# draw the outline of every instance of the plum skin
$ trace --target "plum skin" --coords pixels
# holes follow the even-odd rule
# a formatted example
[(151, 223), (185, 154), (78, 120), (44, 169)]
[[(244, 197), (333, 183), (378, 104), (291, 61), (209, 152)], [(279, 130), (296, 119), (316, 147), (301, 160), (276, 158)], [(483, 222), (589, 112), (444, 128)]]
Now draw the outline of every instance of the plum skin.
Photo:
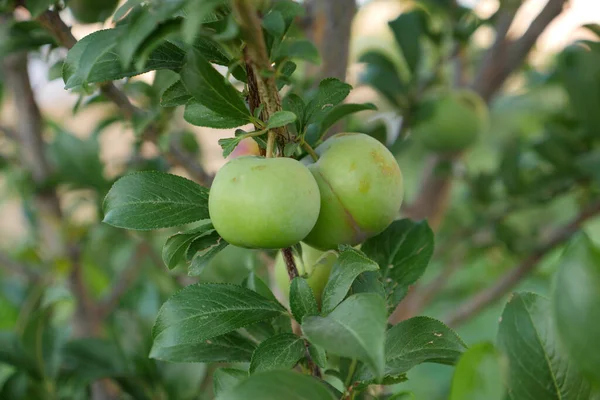
[(416, 123), (413, 132), (415, 139), (420, 141), (426, 149), (436, 152), (456, 152), (466, 149), (475, 143), (479, 134), (484, 130), (488, 122), (488, 111), (484, 100), (472, 90), (463, 89), (445, 94), (434, 100), (425, 103), (421, 112), (422, 120)]
[(255, 156), (242, 156), (234, 159), (225, 164), (217, 173), (211, 187), (209, 197), (209, 214), (215, 229), (224, 240), (236, 246), (247, 248), (276, 249), (288, 247), (299, 242), (310, 232), (317, 220), (320, 208), (320, 198), (319, 189), (314, 178), (307, 168), (298, 161), (290, 158), (266, 158)]
[(321, 197), (321, 207), (319, 217), (313, 229), (303, 241), (309, 245), (321, 250), (336, 249), (341, 244), (356, 245), (371, 237), (380, 233), (388, 227), (398, 215), (403, 198), (403, 177), (399, 166), (393, 154), (381, 143), (368, 135), (360, 133), (342, 133), (333, 136), (315, 149), (320, 158), (315, 162), (304, 160), (319, 186)]

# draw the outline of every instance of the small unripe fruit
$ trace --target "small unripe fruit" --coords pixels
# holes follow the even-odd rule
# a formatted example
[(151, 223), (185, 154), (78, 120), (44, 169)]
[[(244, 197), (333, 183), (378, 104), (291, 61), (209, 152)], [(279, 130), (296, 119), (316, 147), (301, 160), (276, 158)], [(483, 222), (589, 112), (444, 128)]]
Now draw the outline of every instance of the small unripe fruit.
[(81, 23), (88, 24), (100, 22), (103, 22), (113, 14), (120, 0), (69, 0), (67, 4), (76, 20)]
[(319, 189), (315, 180), (307, 168), (298, 161), (288, 158), (266, 158), (254, 156), (245, 156), (231, 160), (219, 170), (210, 189), (209, 202), (209, 213), (214, 227), (221, 237), (231, 244), (241, 247), (251, 248), (275, 249), (288, 247), (301, 241), (312, 229), (318, 217), (320, 206)]
[(485, 129), (488, 121), (488, 111), (485, 102), (479, 95), (472, 91), (464, 89), (445, 94), (437, 98), (424, 102), (417, 111), (417, 120), (413, 129), (413, 136), (429, 150), (437, 152), (451, 152), (463, 150), (475, 143), (479, 133)]
[(355, 245), (383, 231), (397, 217), (403, 198), (403, 177), (395, 158), (383, 144), (368, 135), (356, 133), (341, 133), (327, 140), (315, 150), (320, 157), (317, 162), (309, 163), (308, 167), (318, 183), (321, 195), (321, 210), (317, 222), (311, 232), (303, 241), (309, 245), (322, 250), (334, 249), (341, 244)]
[[(333, 266), (338, 257), (337, 253), (333, 251), (323, 252), (302, 243), (302, 259), (296, 256), (294, 258), (299, 275), (305, 277), (309, 286), (312, 290), (316, 300), (320, 305), (322, 293), (327, 283)], [(276, 284), (286, 299), (289, 299), (290, 285), (290, 281), (286, 265), (281, 252), (279, 252), (276, 257), (274, 269)]]

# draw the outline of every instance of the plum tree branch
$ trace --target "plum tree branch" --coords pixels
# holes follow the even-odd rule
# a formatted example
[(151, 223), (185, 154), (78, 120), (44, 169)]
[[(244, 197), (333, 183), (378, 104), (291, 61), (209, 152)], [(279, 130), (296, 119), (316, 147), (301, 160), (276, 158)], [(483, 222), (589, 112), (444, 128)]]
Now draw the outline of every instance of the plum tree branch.
[[(277, 88), (274, 71), (269, 58), (260, 20), (254, 6), (248, 0), (233, 0), (233, 9), (244, 37), (246, 46), (245, 51), (246, 64), (250, 66), (249, 70), (253, 72), (254, 79), (251, 81), (256, 86), (249, 85), (249, 90), (256, 89), (260, 103), (264, 104), (262, 116), (265, 121), (278, 111), (281, 111), (281, 99)], [(266, 156), (270, 157), (272, 148), (276, 140), (282, 145), (291, 138), (285, 127), (275, 129), (269, 130), (268, 135)], [(256, 97), (256, 94), (251, 94), (250, 97)]]
[[(506, 36), (514, 17), (515, 12), (509, 11), (501, 11), (498, 20), (496, 30), (497, 34), (494, 44), (488, 49), (474, 81), (470, 86), (489, 103), (507, 79), (523, 62), (531, 49), (546, 28), (561, 12), (567, 0), (549, 0), (545, 6), (520, 38), (510, 43)], [(413, 219), (428, 219), (434, 228), (440, 225), (447, 208), (452, 177), (448, 175), (442, 176), (436, 173), (437, 167), (441, 162), (454, 162), (460, 158), (462, 154), (454, 154), (449, 157), (436, 154), (429, 157), (426, 163), (426, 171), (417, 195), (412, 204), (406, 207), (406, 215)]]
[[(318, 49), (321, 57), (321, 64), (312, 71), (311, 75), (316, 77), (317, 81), (324, 78), (334, 77), (343, 81), (346, 77), (348, 67), (352, 22), (357, 10), (356, 0), (309, 0), (305, 1), (306, 15), (302, 20), (302, 27), (306, 35), (314, 42)], [(344, 121), (339, 121), (330, 128), (322, 138), (325, 139), (342, 130), (345, 125)]]
[(566, 242), (574, 234), (581, 229), (581, 225), (586, 221), (600, 214), (600, 201), (596, 201), (585, 208), (570, 222), (554, 231), (546, 242), (524, 259), (491, 287), (482, 290), (448, 316), (444, 321), (450, 326), (456, 326), (466, 321), (477, 314), (482, 310), (501, 298), (519, 282), (535, 269), (544, 256), (552, 250)]
[[(208, 174), (199, 163), (180, 149), (171, 145), (164, 155), (168, 162), (173, 165), (179, 166), (186, 170), (193, 179), (208, 187), (212, 181), (212, 175)], [(57, 10), (48, 10), (37, 18), (41, 25), (51, 32), (61, 46), (70, 49), (77, 43), (77, 40), (72, 34), (70, 29), (61, 18)], [(131, 121), (137, 116), (144, 114), (144, 111), (135, 106), (124, 93), (111, 82), (100, 83), (99, 87), (103, 95), (116, 105), (127, 120)], [(161, 129), (157, 123), (153, 122), (148, 125), (142, 134), (143, 139), (156, 144), (161, 133)]]
[[(261, 22), (253, 5), (247, 0), (233, 0), (233, 9), (244, 37), (246, 46), (244, 50), (246, 68), (252, 75), (249, 79), (249, 101), (252, 113), (259, 104), (264, 104), (262, 115), (263, 120), (267, 121), (272, 115), (281, 110), (281, 99), (278, 91), (272, 66), (270, 62), (263, 34)], [(273, 157), (273, 149), (276, 139), (282, 147), (291, 137), (286, 127), (268, 130), (268, 135), (266, 157)], [(299, 275), (291, 248), (281, 249), (290, 281)], [(305, 357), (312, 376), (321, 377), (321, 371), (312, 358), (307, 347)], [(308, 341), (304, 340), (305, 346), (308, 346)]]
[[(14, 101), (17, 124), (17, 131), (25, 158), (25, 164), (31, 172), (34, 183), (44, 190), (38, 189), (35, 195), (38, 208), (42, 247), (51, 255), (65, 254), (71, 265), (69, 280), (72, 292), (77, 300), (74, 320), (76, 332), (80, 335), (92, 336), (96, 334), (100, 326), (95, 307), (90, 297), (82, 275), (81, 252), (78, 244), (71, 241), (64, 243), (56, 243), (62, 236), (59, 226), (64, 217), (58, 196), (54, 187), (47, 187), (47, 183), (51, 177), (52, 173), (51, 166), (46, 156), (45, 145), (43, 138), (43, 123), (41, 113), (35, 99), (29, 78), (27, 53), (14, 53), (4, 58), (3, 63), (5, 81)], [(112, 398), (108, 387), (101, 382), (92, 384), (92, 399), (97, 400), (107, 400)]]
[[(523, 62), (531, 49), (545, 29), (561, 12), (566, 0), (548, 0), (548, 2), (523, 35), (516, 41), (510, 42), (507, 37), (508, 32), (517, 10), (500, 9), (498, 13), (496, 28), (496, 39), (485, 55), (474, 80), (470, 86), (476, 92), (488, 103), (503, 85), (505, 81)], [(439, 167), (445, 163), (453, 164), (463, 156), (460, 152), (452, 154), (433, 154), (428, 157), (425, 164), (425, 168), (418, 192), (412, 203), (404, 206), (402, 210), (407, 217), (417, 220), (427, 219), (431, 227), (436, 230), (442, 222), (449, 204), (449, 200), (452, 187), (452, 174), (439, 174)], [(413, 316), (412, 312), (422, 306), (423, 295), (418, 287), (414, 287), (400, 304), (390, 320), (392, 324)], [(456, 71), (456, 76), (462, 76), (461, 71)]]

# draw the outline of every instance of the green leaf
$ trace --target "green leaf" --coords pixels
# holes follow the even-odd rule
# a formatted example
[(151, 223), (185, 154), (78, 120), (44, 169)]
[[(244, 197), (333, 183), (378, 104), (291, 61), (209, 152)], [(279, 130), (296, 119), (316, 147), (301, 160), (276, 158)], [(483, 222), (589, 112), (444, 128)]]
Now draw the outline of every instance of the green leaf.
[(600, 38), (600, 25), (598, 24), (591, 23), (589, 24), (582, 25), (582, 29), (583, 28), (589, 31), (594, 34), (599, 38)]
[(270, 10), (265, 16), (262, 20), (262, 25), (266, 32), (268, 32), (276, 41), (280, 41), (284, 34), (286, 29), (286, 24), (284, 20), (283, 15), (279, 12), (275, 10)]
[(214, 232), (214, 229), (211, 223), (207, 222), (191, 230), (180, 232), (169, 237), (165, 243), (162, 250), (162, 257), (163, 261), (168, 268), (171, 269), (175, 268), (185, 257), (191, 244), (198, 238)]
[(296, 116), (293, 112), (287, 111), (278, 111), (272, 115), (269, 119), (267, 123), (267, 128), (272, 129), (285, 126), (296, 121)]
[(55, 39), (49, 32), (38, 23), (34, 21), (11, 21), (9, 22), (3, 22), (0, 26), (0, 59), (13, 52), (28, 51), (37, 51), (41, 46), (49, 44), (55, 44)]
[(505, 378), (508, 366), (503, 356), (495, 349), (493, 344), (486, 342), (475, 345), (465, 352), (458, 362), (454, 374), (449, 400), (478, 400), (482, 399), (491, 400), (504, 400), (506, 395), (505, 382)]
[(579, 172), (588, 176), (597, 182), (600, 182), (600, 150), (596, 149), (582, 155), (578, 157), (574, 160), (575, 166)]
[(577, 44), (567, 47), (559, 57), (558, 73), (562, 80), (568, 94), (571, 108), (574, 114), (590, 134), (595, 135), (600, 121), (600, 115), (594, 111), (600, 107), (600, 72), (597, 67), (600, 62), (600, 46), (597, 42), (586, 41), (584, 45)]
[(113, 50), (117, 42), (124, 33), (124, 26), (119, 26), (112, 29), (101, 30), (86, 36), (80, 40), (69, 50), (63, 66), (63, 79), (65, 83), (65, 89), (72, 89), (94, 83), (116, 80), (141, 74), (153, 70), (168, 69), (177, 70), (181, 68), (184, 61), (185, 51), (170, 41), (166, 41), (154, 49), (149, 55), (143, 68), (135, 69), (136, 59), (129, 68), (124, 68), (118, 54)]
[(302, 331), (311, 343), (321, 347), (330, 353), (345, 357), (358, 359), (368, 365), (377, 377), (382, 377), (385, 365), (384, 350), (385, 329), (387, 322), (387, 314), (384, 301), (380, 296), (370, 293), (361, 293), (349, 297), (328, 315), (324, 317), (314, 316), (305, 316), (302, 322)]
[(202, 341), (203, 342), (189, 343), (165, 347), (153, 347), (150, 357), (156, 359), (165, 361), (193, 363), (200, 362), (249, 362), (252, 358), (253, 353), (256, 347), (255, 343), (235, 332), (227, 334)]
[(570, 242), (560, 260), (553, 293), (553, 308), (559, 336), (564, 347), (574, 364), (590, 379), (600, 385), (600, 354), (596, 351), (590, 351), (600, 336), (600, 318), (598, 318), (600, 310), (600, 251), (585, 233), (578, 233)]
[(319, 314), (318, 306), (313, 292), (306, 279), (300, 277), (296, 277), (291, 282), (289, 302), (290, 304), (290, 308), (295, 319), (296, 319), (300, 324), (305, 316), (314, 316)]
[(215, 19), (215, 11), (217, 7), (226, 3), (226, 0), (188, 0), (186, 6), (187, 14), (182, 27), (182, 34), (185, 41), (191, 43), (196, 38), (201, 26), (201, 22), (209, 22)]
[(366, 110), (377, 110), (377, 108), (374, 104), (370, 103), (357, 104), (349, 103), (344, 104), (340, 104), (334, 107), (326, 114), (321, 123), (320, 128), (320, 135), (324, 134), (327, 130), (337, 122), (347, 116), (351, 114)]
[(377, 263), (367, 257), (361, 252), (351, 247), (346, 247), (341, 251), (339, 256), (335, 262), (330, 276), (323, 292), (322, 299), (322, 313), (327, 314), (333, 310), (337, 305), (341, 303), (348, 293), (355, 279), (362, 273), (368, 271), (375, 271), (379, 269)]
[(37, 364), (35, 359), (33, 359), (24, 347), (22, 342), (15, 333), (3, 331), (4, 332), (0, 332), (0, 364), (7, 364), (24, 371), (29, 375), (35, 379), (39, 379), (41, 376), (41, 372)]
[(116, 44), (115, 50), (121, 60), (122, 65), (126, 68), (131, 64), (137, 51), (158, 27), (162, 23), (173, 17), (175, 12), (179, 10), (184, 5), (187, 0), (172, 0), (165, 2), (155, 2), (146, 7), (141, 7), (133, 10), (128, 19), (128, 23), (123, 25), (124, 32), (120, 39)]
[(276, 297), (272, 292), (268, 285), (254, 272), (250, 272), (248, 276), (243, 282), (243, 286), (256, 292), (265, 298), (277, 301)]
[[(405, 293), (409, 286), (415, 283), (423, 274), (432, 256), (434, 247), (434, 236), (426, 221), (414, 222), (408, 219), (395, 221), (382, 233), (367, 240), (360, 249), (366, 256), (379, 264), (388, 297), (399, 291)], [(394, 302), (388, 301), (392, 307), (404, 296), (395, 297)]]
[(192, 97), (187, 90), (181, 81), (182, 80), (178, 80), (163, 92), (161, 96), (160, 105), (164, 107), (174, 107), (187, 104), (192, 98)]
[(246, 400), (250, 399), (271, 400), (335, 400), (336, 398), (329, 390), (325, 384), (313, 377), (290, 371), (269, 371), (252, 375), (233, 388), (217, 396), (215, 400)]
[(104, 339), (94, 338), (82, 338), (69, 341), (62, 350), (64, 374), (70, 377), (74, 377), (86, 383), (95, 381), (99, 379), (124, 375), (126, 368), (121, 357), (120, 350), (116, 343)]
[(53, 4), (55, 3), (55, 0), (26, 0), (25, 4), (28, 10), (30, 11), (32, 18), (36, 18), (49, 8)]
[(303, 99), (299, 96), (293, 93), (291, 93), (283, 99), (282, 106), (283, 110), (289, 111), (293, 113), (298, 117), (295, 122), (296, 132), (301, 133), (304, 127), (304, 119), (305, 105)]
[(113, 16), (113, 22), (116, 22), (122, 19), (125, 15), (129, 13), (130, 10), (135, 7), (142, 3), (145, 0), (127, 0), (126, 2), (117, 9)]
[(360, 57), (359, 61), (367, 64), (366, 68), (360, 77), (360, 81), (371, 86), (384, 96), (391, 104), (401, 107), (405, 105), (408, 92), (407, 86), (400, 77), (395, 65), (386, 55), (376, 51), (371, 51), (364, 54)]
[(78, 188), (90, 188), (99, 190), (104, 193), (109, 184), (103, 174), (104, 166), (100, 159), (100, 147), (97, 138), (92, 136), (85, 139), (78, 138), (74, 135), (60, 129), (56, 129), (54, 139), (48, 146), (49, 157), (54, 166), (57, 179), (62, 183), (67, 183)]
[(304, 125), (319, 122), (326, 116), (333, 107), (340, 103), (347, 97), (351, 90), (352, 86), (335, 78), (327, 78), (320, 82), (318, 90), (316, 94), (306, 106), (304, 116)]
[(426, 29), (425, 14), (420, 10), (416, 10), (403, 13), (396, 19), (388, 23), (394, 34), (396, 41), (402, 52), (404, 58), (413, 76), (414, 81), (416, 78), (416, 74), (422, 58), (421, 38)]
[(203, 105), (192, 99), (185, 107), (184, 118), (187, 122), (193, 125), (198, 126), (220, 129), (229, 129), (238, 127), (248, 123), (247, 119), (236, 118), (224, 116), (215, 112)]
[(521, 162), (523, 147), (522, 141), (519, 138), (508, 142), (502, 152), (502, 158), (500, 164), (500, 169), (499, 174), (507, 193), (511, 195), (521, 194), (527, 187), (524, 181), (523, 176)]
[(456, 333), (441, 322), (432, 318), (420, 316), (403, 321), (388, 330), (385, 346), (386, 364), (386, 375), (398, 375), (408, 371), (417, 365), (428, 362), (449, 365), (454, 364), (465, 350), (466, 346)]
[(514, 293), (507, 304), (502, 315), (497, 338), (499, 349), (507, 355), (509, 362), (508, 390), (512, 398), (521, 400), (558, 399), (564, 400), (589, 398), (590, 388), (581, 376), (574, 364), (566, 357), (555, 333), (554, 323), (550, 302), (541, 296), (531, 293)]
[(282, 16), (285, 22), (285, 30), (286, 33), (292, 23), (296, 17), (305, 15), (305, 9), (302, 4), (299, 3), (292, 0), (279, 0), (272, 5), (272, 10), (279, 12)]
[(187, 56), (187, 61), (181, 72), (181, 79), (188, 90), (198, 102), (205, 106), (209, 109), (222, 116), (237, 120), (243, 120), (250, 123), (250, 113), (243, 101), (240, 94), (204, 57), (198, 50), (192, 49)]
[(190, 245), (187, 251), (186, 257), (189, 263), (188, 270), (188, 275), (193, 276), (200, 275), (212, 259), (215, 256), (222, 250), (229, 245), (214, 229), (196, 238)]
[[(225, 66), (230, 64), (231, 60), (229, 56), (220, 43), (206, 36), (198, 36), (193, 43), (193, 47), (197, 49), (209, 62)], [(224, 2), (227, 0), (215, 0), (218, 1)], [(198, 26), (197, 22), (196, 20), (195, 25)]]
[(255, 292), (240, 286), (224, 284), (194, 284), (186, 287), (169, 298), (163, 305), (160, 310), (152, 332), (154, 341), (151, 352), (151, 357), (167, 352), (169, 348), (175, 347), (196, 345), (254, 323), (274, 318), (286, 310), (278, 303), (272, 300), (266, 299)]
[(224, 392), (231, 388), (235, 386), (248, 377), (248, 372), (243, 370), (232, 368), (217, 368), (213, 375), (213, 394), (217, 397)]
[(147, 171), (128, 175), (121, 178), (114, 184), (104, 199), (103, 208), (105, 216), (103, 222), (116, 227), (137, 230), (147, 230), (178, 226), (209, 218), (208, 207), (208, 190), (190, 180), (171, 174)]
[(278, 61), (285, 59), (301, 59), (314, 64), (319, 64), (321, 61), (318, 50), (314, 44), (311, 41), (303, 39), (284, 39), (284, 41), (276, 48), (272, 57), (273, 60)]
[(249, 370), (250, 374), (273, 370), (288, 369), (292, 369), (305, 354), (305, 349), (304, 342), (302, 338), (292, 333), (284, 333), (274, 336), (262, 342), (256, 349), (252, 357)]
[(296, 142), (289, 142), (285, 144), (284, 149), (284, 156), (287, 157), (291, 157), (298, 152), (300, 148), (300, 144)]
[(241, 137), (236, 137), (232, 138), (227, 138), (219, 139), (218, 142), (219, 146), (220, 145), (223, 150), (222, 154), (224, 158), (228, 157), (235, 149), (240, 143), (242, 139)]

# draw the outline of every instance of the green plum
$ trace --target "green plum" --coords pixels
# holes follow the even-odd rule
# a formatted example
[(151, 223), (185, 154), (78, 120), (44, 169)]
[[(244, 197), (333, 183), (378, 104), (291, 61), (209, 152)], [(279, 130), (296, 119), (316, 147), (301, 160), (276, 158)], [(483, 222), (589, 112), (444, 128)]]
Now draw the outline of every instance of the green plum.
[(444, 94), (434, 99), (430, 99), (421, 104), (418, 110), (415, 124), (412, 132), (416, 140), (421, 142), (427, 149), (436, 152), (452, 152), (464, 150), (476, 142), (478, 134), (485, 129), (488, 122), (488, 111), (484, 100), (472, 90), (462, 89)]
[(377, 140), (367, 135), (359, 133), (340, 133), (327, 140), (315, 149), (320, 158), (315, 162), (304, 160), (318, 184), (321, 195), (321, 209), (318, 220), (311, 232), (303, 241), (309, 245), (321, 250), (334, 249), (341, 244), (356, 245), (381, 232), (391, 224), (398, 214), (403, 198), (403, 176), (396, 160), (387, 148)]
[[(299, 275), (305, 277), (314, 294), (316, 301), (320, 304), (322, 293), (329, 278), (333, 265), (337, 259), (338, 255), (335, 251), (330, 251), (324, 252), (311, 247), (302, 242), (302, 260), (294, 256)], [(275, 281), (285, 298), (289, 299), (290, 282), (285, 263), (281, 252), (279, 252), (276, 257), (274, 269), (275, 277)]]
[(120, 0), (69, 0), (67, 4), (76, 20), (81, 23), (88, 24), (100, 22), (103, 22), (113, 14)]
[(314, 178), (307, 168), (298, 161), (290, 158), (266, 158), (255, 156), (243, 156), (231, 160), (218, 171), (212, 184), (209, 197), (209, 213), (215, 230), (229, 243), (240, 247), (249, 248), (277, 249), (291, 246), (301, 241), (313, 228), (319, 215), (320, 203), (319, 188)]

